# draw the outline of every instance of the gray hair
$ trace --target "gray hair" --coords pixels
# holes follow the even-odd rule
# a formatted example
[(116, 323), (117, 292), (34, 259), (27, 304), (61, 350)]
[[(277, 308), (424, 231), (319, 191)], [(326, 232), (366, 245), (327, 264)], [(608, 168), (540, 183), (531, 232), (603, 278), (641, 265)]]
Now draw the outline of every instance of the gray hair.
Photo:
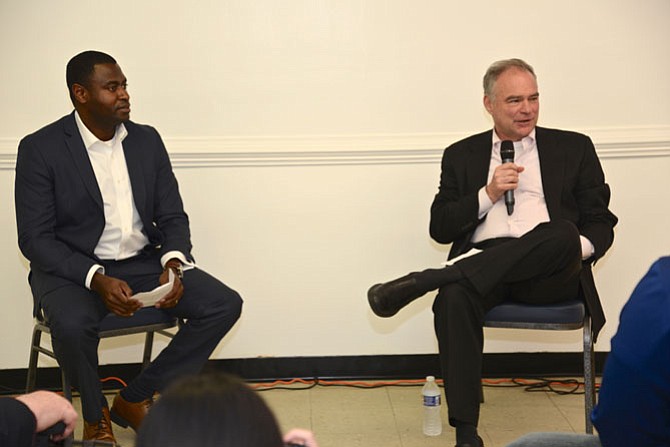
[(494, 62), (488, 69), (485, 74), (483, 80), (484, 94), (489, 97), (493, 97), (493, 88), (498, 78), (502, 73), (511, 68), (518, 68), (532, 74), (536, 80), (536, 76), (534, 70), (529, 64), (522, 60), (517, 58), (502, 60)]

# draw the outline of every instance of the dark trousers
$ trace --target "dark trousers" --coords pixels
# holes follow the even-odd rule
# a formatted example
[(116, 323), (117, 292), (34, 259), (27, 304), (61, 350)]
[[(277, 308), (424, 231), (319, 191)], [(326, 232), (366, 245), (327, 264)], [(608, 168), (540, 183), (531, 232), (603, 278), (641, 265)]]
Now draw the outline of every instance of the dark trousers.
[[(209, 274), (199, 269), (184, 271), (184, 295), (175, 307), (163, 311), (173, 316), (185, 319), (185, 323), (168, 345), (140, 375), (130, 382), (124, 391), (141, 399), (151, 397), (155, 391), (160, 391), (176, 377), (200, 371), (217, 345), (235, 323), (241, 314), (242, 301), (239, 294)], [(102, 407), (107, 405), (98, 375), (98, 330), (100, 321), (109, 313), (100, 296), (84, 287), (72, 283), (52, 290), (37, 298), (51, 327), (52, 344), (60, 366), (81, 394), (83, 418), (90, 422), (98, 421), (102, 416)], [(105, 263), (105, 274), (125, 280), (135, 293), (156, 288), (162, 270), (157, 254), (144, 254), (129, 260)], [(45, 274), (33, 271), (33, 275)]]
[(544, 304), (574, 299), (578, 293), (581, 264), (581, 248), (578, 230), (572, 223), (565, 221), (554, 221), (541, 224), (518, 239), (494, 240), (480, 245), (484, 252), (456, 263), (466, 279), (442, 285), (433, 305), (435, 330), (438, 342), (450, 424), (454, 426), (464, 423), (477, 426), (479, 417), (484, 317), (487, 312), (501, 302), (509, 300), (527, 303)]

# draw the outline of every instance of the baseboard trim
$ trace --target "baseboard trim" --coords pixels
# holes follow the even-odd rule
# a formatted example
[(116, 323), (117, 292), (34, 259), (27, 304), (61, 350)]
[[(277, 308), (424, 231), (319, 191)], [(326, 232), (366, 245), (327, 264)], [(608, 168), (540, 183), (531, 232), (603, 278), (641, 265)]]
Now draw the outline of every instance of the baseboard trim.
[[(430, 375), (441, 376), (437, 354), (414, 354), (407, 355), (334, 356), (326, 357), (272, 357), (210, 360), (206, 368), (230, 372), (253, 382), (264, 382), (297, 378), (308, 379), (318, 378), (323, 379), (355, 380), (376, 379), (416, 379)], [(567, 377), (583, 375), (582, 367), (583, 361), (582, 353), (544, 353), (489, 353), (484, 355), (483, 364), (483, 378), (514, 377)], [(27, 369), (23, 368), (0, 370), (0, 394), (15, 394), (24, 391)], [(140, 363), (104, 365), (100, 367), (100, 376), (104, 378), (113, 377), (120, 379), (127, 383), (140, 372)], [(60, 390), (60, 371), (57, 367), (39, 368), (37, 376), (37, 389)], [(596, 352), (596, 375), (601, 375), (607, 352)], [(112, 380), (104, 383), (107, 389), (121, 388), (121, 382)]]

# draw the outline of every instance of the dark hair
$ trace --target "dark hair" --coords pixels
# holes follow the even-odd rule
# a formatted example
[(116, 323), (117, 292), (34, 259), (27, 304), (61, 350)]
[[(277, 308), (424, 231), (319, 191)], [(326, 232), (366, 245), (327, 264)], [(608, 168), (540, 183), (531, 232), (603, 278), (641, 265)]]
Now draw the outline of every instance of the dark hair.
[(150, 409), (139, 430), (136, 441), (136, 447), (283, 447), (282, 437), (275, 417), (263, 399), (252, 389), (239, 379), (231, 375), (220, 373), (206, 373), (180, 379), (169, 386)]
[(66, 67), (66, 82), (71, 100), (75, 105), (75, 102), (72, 88), (75, 83), (82, 85), (87, 86), (96, 64), (117, 64), (116, 60), (111, 56), (103, 52), (92, 50), (88, 50), (78, 54), (70, 59)]

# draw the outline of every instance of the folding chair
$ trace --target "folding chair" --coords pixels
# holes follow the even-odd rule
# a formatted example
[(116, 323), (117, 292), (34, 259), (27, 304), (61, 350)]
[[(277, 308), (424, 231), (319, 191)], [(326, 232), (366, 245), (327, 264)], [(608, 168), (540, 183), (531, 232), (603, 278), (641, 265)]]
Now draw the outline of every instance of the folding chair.
[(587, 312), (584, 303), (579, 299), (560, 303), (547, 305), (534, 305), (510, 302), (503, 303), (490, 310), (485, 317), (484, 327), (547, 330), (570, 330), (583, 329), (583, 364), (585, 391), (585, 425), (586, 433), (593, 434), (593, 428), (590, 417), (595, 404), (594, 349), (590, 317)]

